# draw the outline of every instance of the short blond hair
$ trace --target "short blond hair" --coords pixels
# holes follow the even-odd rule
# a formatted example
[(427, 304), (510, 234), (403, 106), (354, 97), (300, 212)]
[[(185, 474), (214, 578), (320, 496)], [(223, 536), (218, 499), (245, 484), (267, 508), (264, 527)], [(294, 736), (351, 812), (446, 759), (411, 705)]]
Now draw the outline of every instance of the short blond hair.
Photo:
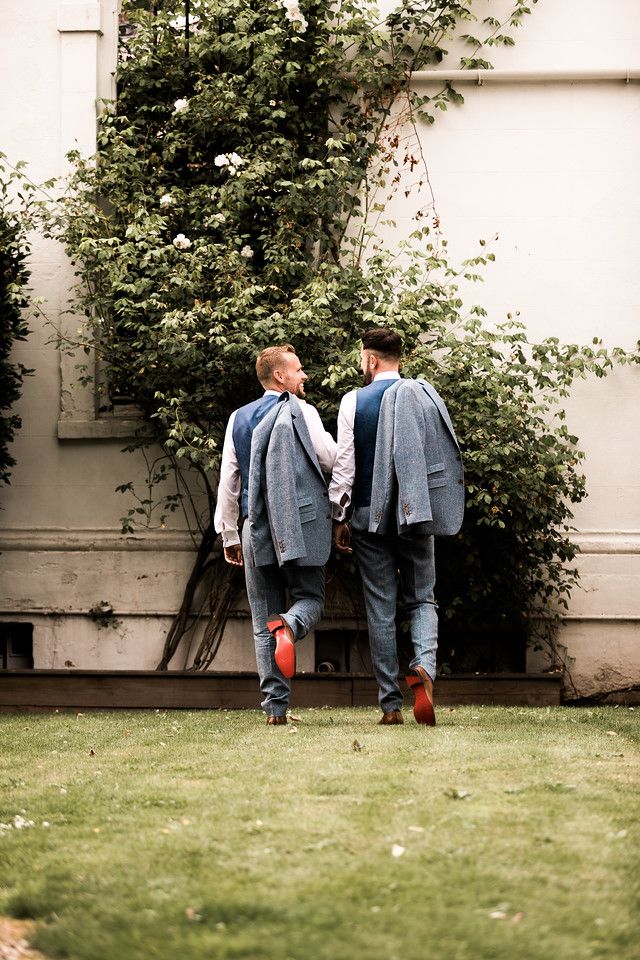
[(295, 354), (295, 349), (290, 343), (266, 348), (258, 356), (256, 362), (256, 374), (259, 381), (263, 387), (272, 381), (274, 372), (283, 361), (286, 354)]

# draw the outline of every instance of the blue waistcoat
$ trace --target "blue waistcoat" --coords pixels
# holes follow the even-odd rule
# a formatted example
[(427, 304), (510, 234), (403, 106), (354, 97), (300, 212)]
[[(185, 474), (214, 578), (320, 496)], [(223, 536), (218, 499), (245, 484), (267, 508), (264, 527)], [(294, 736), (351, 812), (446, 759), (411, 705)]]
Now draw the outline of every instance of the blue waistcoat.
[(397, 381), (397, 379), (376, 380), (357, 391), (354, 425), (355, 476), (352, 494), (352, 504), (354, 509), (370, 505), (377, 430), (381, 402), (385, 391)]
[(277, 396), (270, 394), (262, 397), (236, 410), (232, 435), (235, 449), (240, 468), (242, 485), (241, 492), (241, 513), (243, 518), (248, 517), (248, 493), (252, 435), (255, 428), (278, 400)]

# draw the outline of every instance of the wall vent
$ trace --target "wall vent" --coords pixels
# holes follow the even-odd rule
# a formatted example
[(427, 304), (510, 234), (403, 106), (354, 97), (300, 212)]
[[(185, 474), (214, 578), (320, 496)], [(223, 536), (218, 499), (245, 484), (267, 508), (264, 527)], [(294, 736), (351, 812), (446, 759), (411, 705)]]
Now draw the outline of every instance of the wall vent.
[(368, 635), (366, 630), (349, 629), (336, 629), (332, 630), (315, 630), (315, 668), (316, 672), (361, 673), (368, 674), (372, 672), (368, 641)]

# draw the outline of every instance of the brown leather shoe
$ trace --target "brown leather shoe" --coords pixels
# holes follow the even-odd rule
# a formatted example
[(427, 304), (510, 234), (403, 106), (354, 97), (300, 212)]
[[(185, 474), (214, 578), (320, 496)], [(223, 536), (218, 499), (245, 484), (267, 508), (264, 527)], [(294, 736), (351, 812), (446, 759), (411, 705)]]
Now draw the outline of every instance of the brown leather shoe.
[(379, 721), (379, 725), (395, 725), (404, 723), (403, 716), (401, 710), (393, 710), (383, 713), (382, 717)]
[(287, 724), (287, 715), (268, 715), (266, 718), (266, 725), (282, 725)]
[(413, 668), (414, 674), (406, 676), (406, 681), (415, 696), (413, 712), (417, 723), (426, 725), (435, 726), (436, 722), (433, 700), (433, 681), (425, 669), (419, 665)]

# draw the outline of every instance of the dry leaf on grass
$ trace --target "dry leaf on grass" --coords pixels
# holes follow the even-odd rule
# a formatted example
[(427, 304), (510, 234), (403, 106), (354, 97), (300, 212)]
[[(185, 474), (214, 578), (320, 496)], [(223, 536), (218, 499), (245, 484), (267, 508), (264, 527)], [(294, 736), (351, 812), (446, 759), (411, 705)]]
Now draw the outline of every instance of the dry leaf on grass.
[(29, 946), (27, 937), (33, 934), (36, 925), (33, 921), (17, 920), (10, 918), (0, 917), (0, 960), (45, 960), (44, 955)]

